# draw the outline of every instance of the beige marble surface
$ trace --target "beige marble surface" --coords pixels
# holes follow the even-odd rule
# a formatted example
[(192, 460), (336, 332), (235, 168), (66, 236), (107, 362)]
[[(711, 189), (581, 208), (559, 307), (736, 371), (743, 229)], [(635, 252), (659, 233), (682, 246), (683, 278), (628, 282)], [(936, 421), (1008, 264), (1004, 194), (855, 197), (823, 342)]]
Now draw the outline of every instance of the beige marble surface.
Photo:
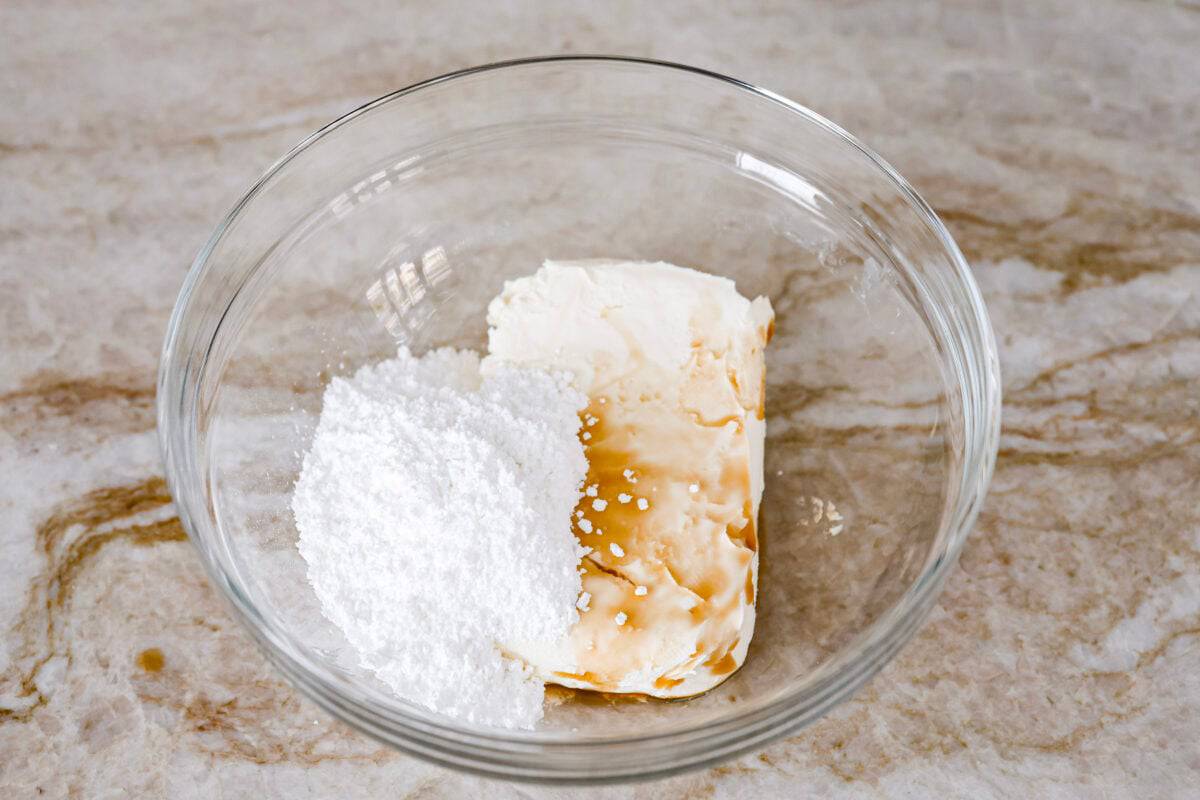
[[(799, 797), (1191, 797), (1200, 781), (1200, 84), (1200, 6), (1187, 2), (689, 3), (579, 5), (375, 3), (65, 3), (10, 0), (0, 5), (0, 556), (0, 797)], [(813, 107), (862, 136), (913, 181), (947, 221), (977, 270), (1001, 344), (1006, 396), (1004, 435), (992, 493), (936, 612), (914, 642), (857, 697), (802, 734), (724, 766), (662, 782), (593, 791), (520, 787), (463, 777), (396, 754), (332, 721), (276, 677), (208, 584), (165, 494), (154, 436), (154, 371), (166, 318), (190, 260), (218, 219), (265, 166), (309, 131), (365, 100), (415, 80), (478, 62), (548, 52), (617, 52), (691, 62), (768, 86)]]

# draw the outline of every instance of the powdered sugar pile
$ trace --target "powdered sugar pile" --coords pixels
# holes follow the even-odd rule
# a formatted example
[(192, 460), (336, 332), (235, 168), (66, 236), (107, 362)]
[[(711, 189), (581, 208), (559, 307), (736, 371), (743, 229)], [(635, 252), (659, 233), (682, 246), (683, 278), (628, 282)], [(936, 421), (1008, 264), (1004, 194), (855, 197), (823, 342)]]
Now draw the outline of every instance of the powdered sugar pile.
[(588, 465), (577, 435), (586, 397), (572, 388), (565, 375), (501, 366), (481, 379), (478, 356), (471, 351), (436, 350), (417, 360), (403, 348), (395, 359), (361, 369), (349, 380), (335, 378), (325, 392), (320, 420), (294, 492), (292, 506), (311, 583), (327, 618), (342, 630), (363, 664), (399, 695), (428, 709), (483, 725), (530, 729), (541, 717), (544, 685), (526, 666), (501, 654), (505, 643), (559, 641), (578, 619), (580, 547), (570, 529), (571, 518)]

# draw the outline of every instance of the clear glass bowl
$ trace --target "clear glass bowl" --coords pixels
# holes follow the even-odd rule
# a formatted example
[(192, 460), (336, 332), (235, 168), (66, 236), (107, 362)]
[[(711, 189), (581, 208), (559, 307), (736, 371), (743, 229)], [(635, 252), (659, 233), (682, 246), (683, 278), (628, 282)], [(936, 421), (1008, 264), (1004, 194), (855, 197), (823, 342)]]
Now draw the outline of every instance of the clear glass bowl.
[[(714, 74), (676, 65), (610, 58), (548, 58), (487, 66), (438, 78), (373, 101), (309, 137), (268, 171), (219, 226), (191, 269), (170, 322), (159, 375), (159, 425), (166, 470), (183, 521), (213, 578), (279, 669), (323, 708), (377, 739), (436, 763), (492, 776), (543, 781), (608, 781), (656, 776), (717, 762), (798, 730), (852, 694), (895, 654), (926, 616), (969, 530), (986, 490), (997, 446), (1000, 399), (995, 344), (981, 297), (958, 248), (933, 212), (887, 164), (834, 124), (775, 94)], [(319, 611), (298, 552), (288, 500), (329, 379), (393, 354), (399, 341), (418, 351), (434, 346), (484, 347), (486, 303), (508, 279), (533, 272), (543, 260), (596, 257), (671, 262), (731, 277), (745, 296), (768, 295), (778, 315), (768, 355), (766, 489), (760, 516), (762, 552), (758, 625), (745, 666), (721, 686), (698, 698), (667, 703), (551, 690), (544, 722), (535, 733), (473, 728), (397, 700), (361, 671)]]

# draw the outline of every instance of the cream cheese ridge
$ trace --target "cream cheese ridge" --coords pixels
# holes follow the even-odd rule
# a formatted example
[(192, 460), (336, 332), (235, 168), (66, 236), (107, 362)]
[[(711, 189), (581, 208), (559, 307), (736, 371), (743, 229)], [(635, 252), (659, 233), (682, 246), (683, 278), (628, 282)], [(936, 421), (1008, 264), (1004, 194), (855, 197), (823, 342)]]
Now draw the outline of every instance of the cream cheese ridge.
[(580, 618), (566, 640), (554, 643), (504, 642), (505, 651), (527, 663), (544, 681), (570, 687), (677, 699), (714, 688), (742, 665), (754, 631), (758, 562), (757, 514), (763, 490), (764, 350), (772, 332), (773, 312), (766, 297), (748, 301), (727, 279), (659, 262), (582, 261), (545, 263), (536, 274), (509, 282), (488, 307), (489, 353), (482, 366), (484, 374), (506, 363), (568, 371), (588, 400), (579, 434), (589, 462), (584, 493), (573, 514), (574, 533), (588, 551), (581, 564)]

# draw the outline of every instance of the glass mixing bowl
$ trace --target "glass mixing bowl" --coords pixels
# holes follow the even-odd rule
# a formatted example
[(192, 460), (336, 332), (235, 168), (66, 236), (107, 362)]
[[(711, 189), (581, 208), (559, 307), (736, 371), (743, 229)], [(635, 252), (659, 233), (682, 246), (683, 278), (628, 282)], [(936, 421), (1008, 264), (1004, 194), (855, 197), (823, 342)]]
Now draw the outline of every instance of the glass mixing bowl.
[[(718, 75), (667, 63), (589, 57), (537, 59), (482, 67), (437, 78), (376, 100), (313, 134), (269, 170), (217, 228), (187, 277), (169, 325), (158, 381), (159, 425), (166, 470), (181, 518), (216, 583), (281, 672), (325, 709), (382, 742), (446, 766), (504, 778), (550, 781), (608, 781), (656, 776), (717, 762), (798, 730), (847, 698), (893, 657), (929, 612), (983, 500), (996, 452), (1000, 401), (995, 344), (982, 300), (959, 249), (926, 203), (887, 164), (838, 127), (779, 95)], [(398, 345), (485, 347), (485, 305), (506, 280), (531, 273), (545, 260), (594, 258), (671, 262), (730, 277), (745, 296), (768, 295), (777, 313), (775, 336), (767, 351), (767, 431), (758, 624), (746, 663), (732, 678), (700, 698), (669, 702), (550, 690), (541, 729), (529, 732), (474, 728), (397, 700), (362, 670), (321, 614), (296, 547), (289, 497), (329, 379), (394, 354)]]

